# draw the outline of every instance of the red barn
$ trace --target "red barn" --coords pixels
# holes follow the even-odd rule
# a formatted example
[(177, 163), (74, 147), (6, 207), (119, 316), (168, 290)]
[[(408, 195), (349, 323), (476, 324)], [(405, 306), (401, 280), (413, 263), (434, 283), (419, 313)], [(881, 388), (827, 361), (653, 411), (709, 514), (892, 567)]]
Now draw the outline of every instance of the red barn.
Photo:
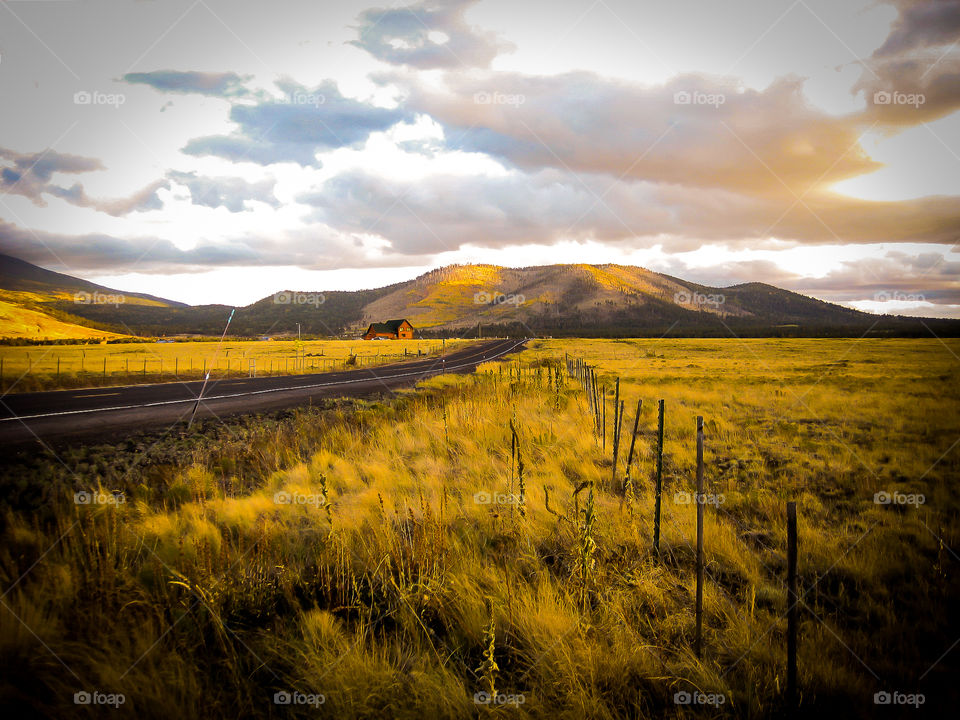
[(413, 339), (413, 326), (405, 319), (396, 319), (385, 322), (377, 323), (371, 323), (363, 337), (365, 340), (382, 339)]

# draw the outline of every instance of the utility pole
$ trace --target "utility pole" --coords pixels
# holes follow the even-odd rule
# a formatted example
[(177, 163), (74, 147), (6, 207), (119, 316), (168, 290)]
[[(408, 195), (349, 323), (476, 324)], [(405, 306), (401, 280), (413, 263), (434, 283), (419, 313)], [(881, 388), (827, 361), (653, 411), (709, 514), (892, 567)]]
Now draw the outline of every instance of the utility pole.
[[(187, 426), (188, 430), (191, 428), (197, 411), (202, 399), (210, 374), (205, 368), (205, 377), (189, 420)], [(216, 360), (218, 356), (226, 334), (235, 312), (235, 308), (232, 309), (227, 321), (214, 357), (214, 367), (216, 364)], [(204, 360), (204, 365), (206, 364), (206, 360)]]
[(297, 364), (298, 369), (302, 369), (302, 365), (304, 358), (305, 360), (301, 339), (301, 327), (299, 322), (297, 322), (298, 338), (296, 346)]

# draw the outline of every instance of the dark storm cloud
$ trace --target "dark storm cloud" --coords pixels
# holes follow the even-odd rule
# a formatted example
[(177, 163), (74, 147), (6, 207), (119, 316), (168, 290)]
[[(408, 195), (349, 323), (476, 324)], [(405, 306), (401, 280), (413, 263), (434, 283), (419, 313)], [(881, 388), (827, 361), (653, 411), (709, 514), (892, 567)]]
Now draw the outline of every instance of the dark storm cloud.
[(263, 165), (285, 162), (295, 162), (302, 166), (320, 167), (321, 163), (315, 156), (317, 152), (360, 145), (374, 132), (384, 130), (412, 116), (406, 110), (380, 108), (342, 96), (335, 83), (329, 81), (312, 89), (287, 80), (276, 83), (285, 94), (282, 99), (270, 99), (251, 104), (234, 104), (229, 117), (239, 128), (230, 136), (209, 136), (192, 139), (183, 149), (185, 153), (198, 156), (209, 155), (221, 157), (234, 162), (248, 161)]
[(219, 73), (211, 72), (161, 70), (143, 73), (127, 73), (122, 80), (132, 84), (144, 84), (164, 92), (189, 93), (228, 98), (242, 96), (249, 94), (243, 83), (250, 79), (250, 76), (243, 77), (233, 72), (225, 72)]
[[(373, 8), (360, 14), (359, 39), (350, 43), (365, 50), (378, 59), (395, 65), (407, 65), (421, 69), (472, 67), (487, 67), (498, 53), (515, 49), (512, 44), (499, 40), (496, 34), (469, 26), (464, 19), (465, 11), (478, 0), (449, 0), (445, 2), (424, 2), (400, 8)], [(446, 42), (436, 42), (430, 38), (431, 31), (440, 32), (446, 36)]]
[(196, 172), (184, 172), (172, 171), (168, 173), (168, 178), (188, 188), (193, 204), (212, 208), (223, 207), (234, 213), (246, 210), (245, 202), (250, 200), (263, 202), (277, 208), (279, 204), (273, 193), (276, 180), (265, 180), (254, 184), (237, 177), (212, 177), (198, 176)]

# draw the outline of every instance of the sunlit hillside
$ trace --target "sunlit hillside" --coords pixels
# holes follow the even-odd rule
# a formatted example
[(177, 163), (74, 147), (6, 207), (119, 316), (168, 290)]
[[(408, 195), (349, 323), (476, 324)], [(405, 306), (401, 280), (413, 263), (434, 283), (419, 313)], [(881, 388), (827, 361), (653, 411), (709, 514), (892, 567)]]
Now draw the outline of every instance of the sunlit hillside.
[(58, 319), (45, 312), (32, 309), (30, 301), (22, 302), (25, 293), (13, 293), (6, 291), (0, 291), (0, 337), (9, 338), (35, 340), (88, 339), (121, 338), (120, 334), (92, 328)]

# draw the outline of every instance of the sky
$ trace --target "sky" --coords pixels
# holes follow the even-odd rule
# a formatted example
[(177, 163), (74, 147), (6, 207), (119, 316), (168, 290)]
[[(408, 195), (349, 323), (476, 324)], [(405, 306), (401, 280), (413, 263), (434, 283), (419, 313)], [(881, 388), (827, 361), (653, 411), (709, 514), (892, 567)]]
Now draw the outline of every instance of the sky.
[(337, 1), (142, 0), (135, 2), (20, 0), (0, 4), (0, 252), (129, 292), (145, 292), (183, 302), (244, 305), (282, 290), (350, 290), (388, 285), (452, 263), (489, 263), (513, 267), (576, 262), (630, 264), (719, 287), (757, 280), (872, 312), (960, 318), (960, 0), (709, 0), (639, 3), (634, 0), (468, 0), (383, 4)]

